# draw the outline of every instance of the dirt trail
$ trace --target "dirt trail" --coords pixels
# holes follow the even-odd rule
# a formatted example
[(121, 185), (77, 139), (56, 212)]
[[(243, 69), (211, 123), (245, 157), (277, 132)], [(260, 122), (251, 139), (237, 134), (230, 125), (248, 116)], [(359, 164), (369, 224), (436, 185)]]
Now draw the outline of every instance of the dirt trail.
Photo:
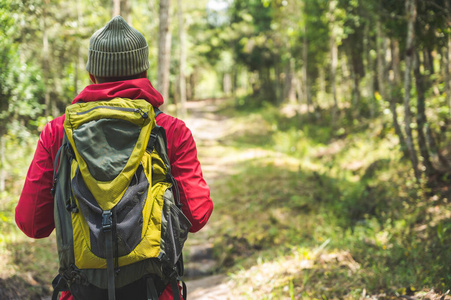
[[(183, 119), (192, 132), (196, 142), (199, 154), (199, 159), (201, 163), (205, 179), (209, 185), (226, 172), (228, 166), (221, 158), (219, 152), (214, 150), (220, 146), (220, 141), (225, 138), (227, 131), (227, 119), (215, 113), (218, 109), (218, 102), (222, 100), (203, 100), (203, 101), (188, 102), (188, 108), (189, 116)], [(196, 279), (187, 281), (188, 293), (188, 299), (193, 300), (204, 300), (235, 299), (231, 292), (227, 277), (224, 275), (213, 275), (214, 270), (217, 268), (217, 263), (213, 257), (212, 244), (208, 237), (212, 235), (210, 227), (208, 225), (198, 233), (190, 235), (187, 245), (188, 253), (185, 254), (187, 262), (186, 265), (186, 273), (187, 277), (199, 277)]]

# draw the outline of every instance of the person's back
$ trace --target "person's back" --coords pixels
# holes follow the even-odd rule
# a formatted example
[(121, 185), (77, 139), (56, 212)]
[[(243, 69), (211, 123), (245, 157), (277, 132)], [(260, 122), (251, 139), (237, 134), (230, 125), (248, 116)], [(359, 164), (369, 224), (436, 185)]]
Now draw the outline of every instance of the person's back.
[[(131, 27), (120, 17), (115, 17), (103, 28), (95, 33), (91, 39), (87, 69), (94, 84), (87, 86), (71, 103), (85, 103), (109, 100), (116, 98), (135, 100), (142, 99), (157, 108), (163, 103), (162, 97), (152, 86), (146, 76), (146, 71), (148, 67), (147, 55), (147, 44), (143, 36)], [(66, 116), (61, 116), (48, 123), (41, 134), (34, 158), (28, 172), (27, 177), (16, 211), (16, 221), (19, 227), (30, 237), (39, 238), (47, 237), (53, 230), (55, 223), (53, 216), (54, 205), (51, 192), (53, 182), (54, 160), (61, 145), (64, 134), (63, 122)], [(209, 188), (204, 181), (197, 156), (196, 146), (191, 133), (183, 122), (164, 113), (160, 113), (156, 118), (156, 123), (165, 129), (167, 137), (167, 148), (172, 174), (178, 184), (183, 212), (192, 224), (190, 231), (195, 232), (201, 229), (207, 222), (211, 214), (213, 206), (209, 194)], [(172, 299), (171, 287), (168, 286), (159, 299)], [(61, 299), (72, 299), (70, 293), (64, 292)]]

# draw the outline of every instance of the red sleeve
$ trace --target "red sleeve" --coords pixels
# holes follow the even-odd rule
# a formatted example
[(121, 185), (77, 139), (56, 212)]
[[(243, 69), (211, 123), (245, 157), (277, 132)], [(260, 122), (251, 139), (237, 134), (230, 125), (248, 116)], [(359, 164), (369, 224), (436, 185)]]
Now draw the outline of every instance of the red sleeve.
[(61, 135), (58, 131), (59, 126), (55, 125), (62, 119), (56, 119), (46, 125), (40, 136), (35, 154), (28, 171), (23, 189), (17, 206), (15, 212), (15, 219), (18, 226), (27, 236), (34, 238), (41, 238), (48, 237), (55, 227), (54, 222), (53, 211), (54, 205), (51, 193), (53, 178), (53, 173), (54, 157), (58, 148), (60, 143), (59, 138)]
[(180, 192), (180, 198), (182, 205), (182, 210), (192, 224), (190, 231), (195, 232), (199, 231), (207, 222), (213, 210), (213, 203), (210, 197), (210, 190), (203, 177), (201, 166), (197, 157), (197, 150), (195, 142), (191, 132), (182, 121), (162, 113), (156, 122), (166, 130), (168, 141), (168, 150), (171, 163), (171, 171), (178, 184)]

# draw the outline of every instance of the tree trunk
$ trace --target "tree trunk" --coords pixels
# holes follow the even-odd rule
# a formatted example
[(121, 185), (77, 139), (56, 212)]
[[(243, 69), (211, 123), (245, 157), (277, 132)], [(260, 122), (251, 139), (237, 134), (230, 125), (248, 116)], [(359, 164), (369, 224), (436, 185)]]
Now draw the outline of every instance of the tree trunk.
[(232, 89), (231, 91), (233, 96), (236, 97), (237, 93), (237, 89), (239, 88), (239, 82), (238, 78), (239, 74), (239, 66), (238, 68), (235, 64), (233, 67), (232, 65), (232, 73), (231, 78), (232, 76)]
[(113, 0), (113, 10), (112, 15), (113, 17), (121, 14), (121, 0)]
[[(318, 98), (320, 102), (326, 103), (327, 96), (326, 87), (326, 76), (325, 72), (326, 72), (325, 68), (321, 67), (319, 69), (319, 89)], [(327, 106), (330, 107), (329, 103), (327, 103)]]
[(419, 54), (417, 53), (415, 57), (415, 61), (414, 74), (416, 86), (417, 94), (417, 120), (418, 142), (419, 148), (426, 174), (428, 178), (435, 174), (436, 172), (431, 162), (429, 153), (424, 132), (424, 128), (427, 121), (425, 110), (425, 84), (423, 75), (420, 72), (420, 67)]
[(338, 47), (336, 42), (336, 38), (334, 30), (334, 19), (333, 15), (335, 8), (334, 1), (330, 1), (329, 8), (329, 12), (331, 16), (330, 25), (330, 44), (331, 66), (331, 75), (330, 73), (331, 90), (333, 102), (332, 117), (332, 127), (335, 127), (337, 120), (338, 108), (338, 104), (336, 84), (336, 77), (338, 62)]
[(181, 118), (185, 118), (187, 114), (186, 103), (186, 79), (185, 75), (186, 55), (185, 33), (184, 26), (182, 0), (178, 0), (178, 8), (179, 34), (180, 46), (179, 69), (179, 91), (180, 99), (179, 103), (180, 103), (179, 111)]
[[(307, 22), (305, 19), (304, 23), (303, 32), (303, 45), (302, 49), (303, 61), (303, 65), (302, 70), (304, 82), (304, 94), (305, 102), (307, 105), (307, 109), (309, 116), (311, 112), (311, 100), (310, 89), (308, 71), (308, 58), (309, 60), (308, 53), (309, 47), (307, 34), (308, 30), (307, 26)], [(304, 18), (306, 18), (308, 13), (307, 8), (307, 4), (308, 3), (304, 2)]]
[(46, 10), (49, 4), (49, 0), (45, 0), (42, 16), (41, 23), (43, 35), (42, 61), (42, 66), (44, 86), (45, 92), (44, 96), (45, 102), (45, 116), (47, 117), (51, 115), (51, 109), (52, 111), (51, 104), (50, 94), (49, 81), (50, 72), (49, 53), (49, 45), (47, 25), (47, 12)]
[(409, 155), (417, 182), (419, 182), (421, 177), (418, 167), (418, 159), (416, 150), (413, 142), (411, 126), (412, 121), (412, 117), (410, 103), (410, 94), (412, 81), (411, 77), (413, 58), (415, 51), (414, 45), (415, 37), (414, 25), (416, 20), (416, 0), (406, 0), (406, 11), (408, 22), (406, 45), (406, 53), (405, 64), (406, 64), (404, 76), (404, 108), (405, 118), (404, 116), (405, 124), (406, 144)]
[(391, 42), (392, 48), (391, 55), (393, 75), (390, 79), (389, 102), (389, 106), (392, 116), (393, 125), (395, 132), (398, 137), (400, 146), (402, 151), (405, 158), (409, 158), (409, 154), (407, 150), (406, 141), (404, 134), (398, 120), (397, 109), (397, 99), (401, 97), (400, 87), (401, 85), (401, 81), (399, 65), (399, 42), (394, 39)]
[(5, 141), (5, 137), (2, 131), (0, 131), (0, 192), (4, 192), (6, 188), (6, 166), (5, 168), (6, 161), (5, 154), (6, 150)]
[(393, 81), (397, 84), (401, 83), (400, 58), (399, 41), (395, 39), (392, 39), (391, 44), (392, 50), (391, 48), (392, 60), (392, 61)]
[(196, 95), (196, 88), (197, 78), (196, 74), (197, 70), (195, 68), (192, 73), (189, 77), (189, 88), (187, 92), (189, 100), (190, 99), (195, 99)]
[(426, 135), (427, 143), (431, 153), (438, 158), (439, 165), (440, 167), (436, 169), (438, 169), (442, 172), (446, 174), (451, 174), (451, 162), (448, 161), (447, 158), (442, 155), (439, 150), (439, 147), (436, 142), (434, 135), (430, 126), (426, 123)]
[(425, 70), (429, 70), (429, 74), (435, 74), (434, 61), (433, 63), (434, 58), (432, 52), (434, 50), (431, 50), (427, 48), (425, 48), (423, 52), (424, 58), (424, 60), (423, 65)]
[(358, 72), (357, 68), (353, 59), (351, 59), (350, 73), (353, 85), (352, 88), (352, 106), (353, 114), (354, 118), (358, 118), (359, 116), (360, 92), (359, 87), (359, 83), (360, 81)]
[(380, 18), (379, 20), (378, 18), (376, 27), (377, 29), (377, 44), (376, 42), (377, 50), (377, 69), (378, 89), (379, 93), (384, 100), (387, 100), (387, 94), (385, 85), (386, 71), (385, 51), (384, 42), (385, 37), (383, 36)]
[[(274, 74), (275, 72), (274, 81), (274, 92), (276, 100), (276, 102), (278, 105), (282, 103), (284, 99), (283, 93), (280, 82), (281, 73), (280, 70), (280, 64), (276, 62), (274, 65)], [(280, 61), (280, 59), (277, 60)]]
[(301, 81), (299, 74), (295, 73), (295, 82), (294, 80), (296, 95), (297, 95), (298, 103), (299, 107), (301, 104), (301, 102), (303, 98), (302, 86)]
[(232, 93), (233, 85), (232, 74), (228, 72), (223, 75), (223, 92), (226, 97), (230, 96)]
[(365, 57), (364, 63), (365, 75), (367, 84), (366, 89), (368, 99), (369, 97), (370, 106), (369, 104), (370, 114), (371, 119), (375, 116), (376, 106), (374, 86), (375, 80), (374, 82), (373, 70), (374, 60), (371, 55), (370, 51), (371, 47), (370, 42), (370, 33), (369, 24), (367, 23), (364, 28), (364, 38), (363, 45), (364, 59)]
[(193, 100), (193, 84), (192, 82), (193, 74), (192, 74), (188, 76), (186, 83), (186, 94), (187, 100)]
[(169, 93), (169, 82), (170, 60), (171, 43), (170, 20), (170, 0), (160, 0), (159, 21), (159, 28), (158, 51), (158, 59), (157, 82), (157, 90), (161, 93), (166, 104), (168, 103)]
[(451, 60), (451, 33), (448, 37), (448, 40), (446, 49), (446, 53), (445, 55), (447, 64), (445, 66), (445, 74), (446, 96), (449, 107), (450, 113), (451, 115), (451, 78), (450, 74)]
[[(445, 88), (446, 97), (449, 108), (450, 115), (451, 113), (451, 78), (450, 74), (451, 54), (451, 33), (449, 32), (448, 31), (447, 37), (447, 41), (445, 49), (444, 58), (444, 62), (445, 62), (444, 66)], [(447, 20), (448, 28), (451, 28), (451, 7), (450, 0), (446, 0), (445, 2), (445, 6), (447, 11)]]
[(132, 17), (131, 11), (132, 9), (131, 0), (123, 0), (122, 5), (123, 3), (122, 15), (125, 20), (129, 23), (133, 22), (132, 21), (131, 15)]

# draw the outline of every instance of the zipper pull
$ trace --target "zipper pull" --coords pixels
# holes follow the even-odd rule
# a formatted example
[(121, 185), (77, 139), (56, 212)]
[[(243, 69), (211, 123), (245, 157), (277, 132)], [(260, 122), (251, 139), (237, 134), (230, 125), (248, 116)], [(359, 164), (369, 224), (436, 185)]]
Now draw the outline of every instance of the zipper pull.
[(147, 119), (148, 118), (148, 114), (144, 111), (142, 109), (138, 108), (137, 110), (136, 108), (136, 112), (140, 113), (140, 114), (143, 119)]

